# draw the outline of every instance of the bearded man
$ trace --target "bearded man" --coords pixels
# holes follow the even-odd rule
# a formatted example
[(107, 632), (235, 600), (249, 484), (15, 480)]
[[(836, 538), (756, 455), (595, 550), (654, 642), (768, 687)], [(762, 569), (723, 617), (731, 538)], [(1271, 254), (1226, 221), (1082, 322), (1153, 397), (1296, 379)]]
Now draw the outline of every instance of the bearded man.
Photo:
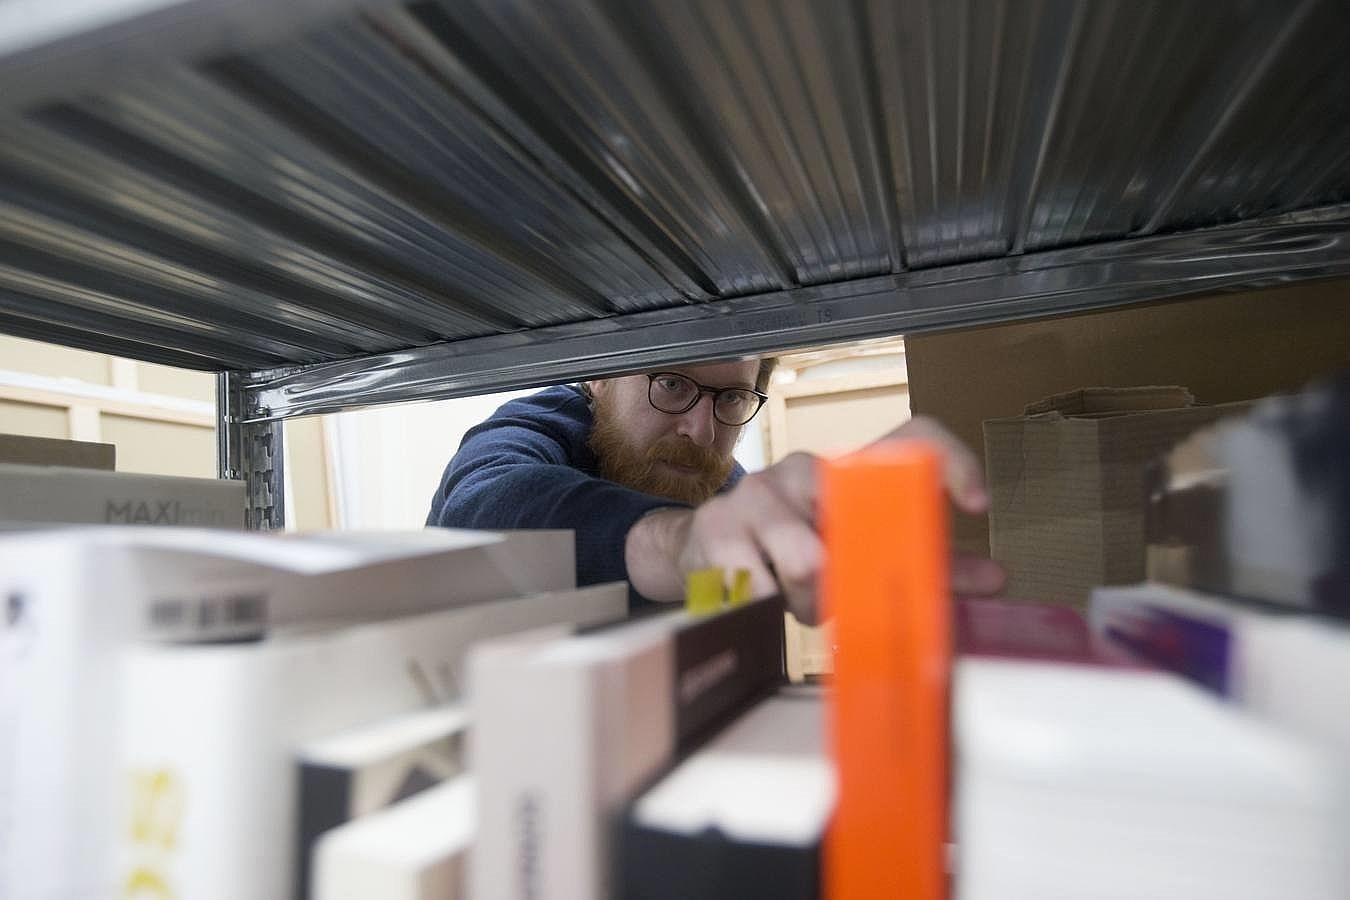
[[(782, 591), (794, 612), (805, 621), (815, 621), (815, 581), (823, 553), (815, 529), (816, 459), (800, 452), (749, 476), (731, 455), (742, 432), (763, 405), (774, 360), (751, 359), (665, 367), (654, 372), (554, 387), (504, 404), (489, 419), (469, 431), (447, 467), (431, 505), (427, 525), (486, 529), (569, 528), (576, 533), (577, 578), (580, 585), (625, 579), (631, 584), (630, 607), (682, 599), (685, 572), (709, 566), (749, 570), (756, 597)], [(948, 490), (959, 508), (979, 513), (988, 505), (978, 461), (963, 445), (930, 419), (913, 418), (888, 438), (924, 437), (944, 450)], [(956, 592), (991, 592), (1002, 584), (1002, 571), (987, 560), (964, 559), (952, 571)]]

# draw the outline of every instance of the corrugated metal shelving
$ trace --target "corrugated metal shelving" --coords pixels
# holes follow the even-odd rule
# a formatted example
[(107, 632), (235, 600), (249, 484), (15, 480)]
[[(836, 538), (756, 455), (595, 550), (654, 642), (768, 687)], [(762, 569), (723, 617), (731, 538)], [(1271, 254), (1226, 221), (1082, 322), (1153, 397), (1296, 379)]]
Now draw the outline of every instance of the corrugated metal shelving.
[(633, 4), (610, 0), (451, 0), (408, 3), (236, 0), (10, 0), (0, 16), (0, 331), (221, 373), (221, 473), (250, 479), (255, 525), (280, 522), (280, 421), (287, 416), (533, 385), (666, 363), (1081, 310), (1350, 273), (1350, 6), (1336, 0), (1141, 3), (1058, 0), (744, 0)]

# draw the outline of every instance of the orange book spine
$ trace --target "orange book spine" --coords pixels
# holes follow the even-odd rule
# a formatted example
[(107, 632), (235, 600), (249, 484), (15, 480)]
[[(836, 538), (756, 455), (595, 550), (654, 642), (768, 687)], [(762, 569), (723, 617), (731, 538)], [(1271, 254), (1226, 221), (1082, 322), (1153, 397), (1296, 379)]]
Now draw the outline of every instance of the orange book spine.
[(834, 619), (836, 651), (829, 730), (838, 779), (837, 811), (826, 843), (823, 896), (828, 900), (943, 900), (947, 895), (948, 785), (948, 688), (951, 654), (947, 508), (942, 486), (941, 460), (936, 448), (922, 442), (893, 442), (822, 464), (820, 523), (826, 555), (820, 590), (825, 613)]

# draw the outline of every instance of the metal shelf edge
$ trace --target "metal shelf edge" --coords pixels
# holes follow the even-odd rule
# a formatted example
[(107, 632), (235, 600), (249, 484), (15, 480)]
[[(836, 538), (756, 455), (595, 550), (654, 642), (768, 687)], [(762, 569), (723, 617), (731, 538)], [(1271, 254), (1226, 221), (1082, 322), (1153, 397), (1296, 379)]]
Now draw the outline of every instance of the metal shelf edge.
[(707, 358), (768, 354), (806, 346), (1071, 313), (1192, 295), (1350, 275), (1350, 217), (1342, 206), (1337, 211), (1280, 217), (1271, 221), (1126, 240), (719, 301), (466, 340), (252, 375), (243, 379), (246, 422), (261, 422), (375, 405), (449, 398), (639, 371), (657, 365), (685, 363)]

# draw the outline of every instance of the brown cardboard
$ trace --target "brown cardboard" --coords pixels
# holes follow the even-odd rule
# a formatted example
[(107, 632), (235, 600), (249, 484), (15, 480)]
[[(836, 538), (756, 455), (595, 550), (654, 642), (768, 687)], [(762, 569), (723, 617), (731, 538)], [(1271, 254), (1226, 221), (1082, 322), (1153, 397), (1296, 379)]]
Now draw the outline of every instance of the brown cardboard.
[[(1298, 389), (1314, 379), (1350, 366), (1350, 280), (1340, 279), (1128, 307), (1059, 318), (1022, 321), (968, 329), (907, 335), (905, 340), (911, 407), (915, 415), (935, 416), (979, 455), (983, 449), (983, 420), (1019, 415), (1028, 402), (1086, 385), (1186, 385), (1204, 405), (1252, 399)], [(955, 545), (969, 553), (989, 553), (986, 517), (953, 516)]]
[(1056, 395), (1029, 405), (1023, 415), (989, 420), (984, 423), (984, 446), (991, 499), (990, 524), (991, 556), (1005, 565), (1009, 575), (1008, 596), (1084, 605), (1093, 586), (1137, 582), (1144, 578), (1144, 465), (1199, 427), (1245, 410), (1248, 403), (1196, 406), (1185, 388), (1145, 386), (1132, 388), (1087, 388)]
[(57, 466), (112, 471), (115, 467), (116, 447), (111, 444), (7, 434), (0, 434), (0, 464)]
[(1127, 412), (1171, 409), (1194, 406), (1195, 399), (1191, 392), (1179, 386), (1140, 386), (1125, 388), (1082, 388), (1058, 394), (1027, 405), (1023, 416), (1032, 416), (1057, 413), (1064, 416), (1116, 415)]

